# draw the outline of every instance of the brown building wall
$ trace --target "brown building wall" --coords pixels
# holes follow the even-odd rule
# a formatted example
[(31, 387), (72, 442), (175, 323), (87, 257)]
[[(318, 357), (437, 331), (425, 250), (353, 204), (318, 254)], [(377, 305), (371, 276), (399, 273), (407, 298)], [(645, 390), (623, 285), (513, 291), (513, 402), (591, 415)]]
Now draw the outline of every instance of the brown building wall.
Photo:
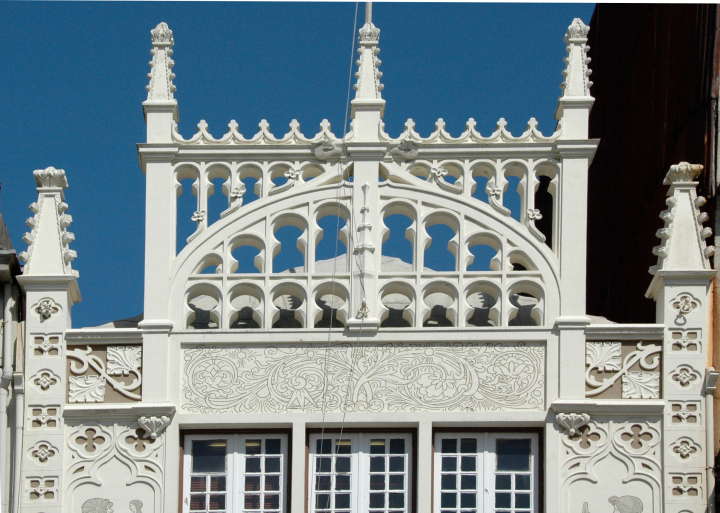
[[(700, 192), (710, 199), (714, 196), (714, 119), (716, 108), (712, 92), (715, 61), (716, 5), (634, 5), (598, 4), (593, 15), (589, 37), (593, 87), (591, 92), (596, 99), (590, 118), (590, 136), (601, 140), (589, 175), (588, 266), (588, 312), (618, 322), (654, 322), (654, 304), (643, 295), (651, 279), (646, 270), (657, 261), (651, 248), (659, 243), (654, 232), (662, 226), (657, 214), (664, 209), (665, 188), (661, 183), (669, 166), (682, 160), (705, 164), (706, 170)], [(715, 203), (711, 199), (705, 209), (712, 215)]]

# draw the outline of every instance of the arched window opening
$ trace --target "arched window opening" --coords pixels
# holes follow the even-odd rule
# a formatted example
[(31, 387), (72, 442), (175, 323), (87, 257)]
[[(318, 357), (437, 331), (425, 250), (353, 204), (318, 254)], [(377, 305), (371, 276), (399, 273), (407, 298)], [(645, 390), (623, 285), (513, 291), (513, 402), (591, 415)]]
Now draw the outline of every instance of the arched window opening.
[(340, 295), (344, 293), (339, 290), (339, 286), (333, 286), (329, 284), (322, 289), (324, 290), (317, 292), (315, 301), (317, 305), (321, 310), (315, 322), (315, 328), (340, 328), (345, 327), (346, 313), (343, 309), (347, 303), (346, 299)]
[(310, 164), (303, 167), (302, 172), (303, 181), (308, 182), (314, 179), (319, 176), (323, 173), (323, 168), (317, 165)]
[(414, 300), (413, 289), (409, 285), (402, 283), (391, 283), (384, 287), (381, 296), (381, 301), (384, 308), (381, 318), (381, 327), (389, 328), (406, 327), (412, 327), (414, 319)]
[(509, 326), (538, 326), (542, 324), (543, 320), (543, 293), (539, 286), (533, 283), (527, 282), (524, 282), (513, 285), (509, 294), (509, 300), (511, 307), (508, 322)]
[(425, 244), (424, 259), (424, 268), (435, 271), (457, 271), (458, 243), (457, 239), (459, 228), (459, 224), (456, 218), (448, 214), (439, 214), (430, 216), (425, 222), (425, 230), (428, 237)]
[(522, 264), (517, 262), (512, 262), (512, 271), (525, 271), (529, 270)]
[(306, 242), (304, 221), (292, 219), (285, 223), (281, 222), (277, 223), (274, 232), (274, 236), (278, 243), (275, 247), (272, 265), (272, 273), (287, 272), (293, 273), (300, 272), (305, 272), (305, 256)]
[(196, 232), (201, 215), (198, 211), (197, 193), (198, 181), (197, 172), (186, 167), (179, 170), (176, 176), (177, 197), (176, 202), (176, 252), (179, 252), (186, 244), (191, 235)]
[(480, 233), (469, 237), (467, 242), (469, 255), (467, 256), (466, 271), (497, 271), (501, 269), (501, 251), (500, 253), (501, 244), (499, 240), (493, 236), (484, 233)]
[(499, 292), (495, 286), (485, 283), (478, 283), (469, 287), (466, 298), (469, 309), (466, 321), (468, 325), (480, 327), (495, 326), (499, 325), (499, 309), (497, 308), (499, 304)]
[(304, 315), (303, 306), (305, 302), (304, 297), (304, 292), (299, 286), (291, 284), (287, 284), (281, 286), (276, 289), (273, 297), (273, 304), (275, 311), (273, 318), (272, 328), (283, 328), (287, 329), (304, 327)]
[(321, 262), (325, 265), (316, 265), (316, 272), (331, 273), (334, 271), (341, 272), (347, 272), (347, 238), (346, 234), (347, 218), (337, 215), (326, 215), (318, 218), (317, 223), (321, 230), (316, 235), (315, 262)]
[(218, 290), (211, 286), (202, 284), (192, 287), (188, 293), (187, 306), (190, 311), (187, 322), (187, 327), (193, 329), (215, 329), (219, 328), (220, 311), (220, 294)]
[(440, 283), (429, 287), (424, 296), (424, 300), (426, 307), (426, 311), (424, 316), (423, 327), (451, 327), (455, 325), (456, 311), (456, 295), (454, 290), (449, 285)]
[(541, 175), (537, 177), (539, 183), (535, 193), (535, 208), (541, 212), (542, 217), (535, 220), (535, 226), (545, 237), (546, 243), (550, 246), (552, 245), (553, 227), (553, 209), (554, 203), (553, 196), (550, 190), (551, 186), (551, 177)]
[(228, 208), (229, 204), (229, 179), (226, 177), (215, 177), (209, 180), (207, 194), (208, 226), (220, 219), (220, 214)]
[(519, 250), (514, 250), (510, 252), (508, 259), (510, 265), (508, 270), (513, 271), (530, 271), (537, 270), (533, 263), (530, 259), (526, 254)]
[(481, 175), (474, 175), (473, 177), (474, 183), (471, 191), (471, 195), (477, 199), (486, 203), (489, 203), (488, 188), (489, 177)]
[(230, 304), (233, 312), (230, 318), (230, 329), (259, 329), (262, 325), (262, 318), (263, 296), (262, 292), (258, 287), (248, 284), (244, 284), (236, 287), (232, 290)]
[(230, 245), (230, 252), (232, 259), (230, 265), (230, 273), (244, 274), (249, 273), (260, 273), (264, 271), (265, 251), (265, 247), (263, 241), (257, 237), (249, 235), (241, 235), (233, 239)]
[(520, 221), (522, 214), (522, 206), (523, 202), (520, 187), (521, 178), (517, 176), (506, 176), (507, 183), (505, 191), (503, 195), (503, 206), (511, 211), (511, 217), (519, 221)]
[(215, 274), (220, 274), (223, 272), (222, 267), (222, 261), (221, 257), (217, 255), (212, 254), (203, 258), (196, 268), (194, 274), (206, 274), (210, 275)]
[(231, 192), (231, 199), (234, 201), (240, 201), (242, 205), (246, 205), (260, 198), (262, 194), (262, 172), (257, 166), (247, 165), (239, 168), (237, 173), (238, 181)]
[(412, 271), (414, 268), (414, 248), (415, 232), (414, 221), (410, 216), (405, 213), (395, 213), (392, 209), (383, 219), (383, 223), (387, 229), (384, 234), (382, 248), (382, 270), (385, 272), (399, 272)]

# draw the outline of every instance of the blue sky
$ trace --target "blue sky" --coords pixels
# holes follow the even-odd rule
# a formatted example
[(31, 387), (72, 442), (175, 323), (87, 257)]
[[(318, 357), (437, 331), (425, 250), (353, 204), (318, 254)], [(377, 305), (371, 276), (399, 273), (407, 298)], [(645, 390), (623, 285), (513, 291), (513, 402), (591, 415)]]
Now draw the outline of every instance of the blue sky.
[[(237, 120), (244, 135), (253, 135), (260, 119), (267, 118), (274, 133), (283, 135), (291, 118), (298, 119), (305, 134), (315, 134), (321, 118), (329, 118), (336, 133), (341, 132), (355, 3), (72, 3), (8, 2), (0, 4), (0, 28), (5, 75), (0, 84), (3, 122), (0, 128), (4, 151), (0, 152), (0, 206), (16, 247), (22, 251), (28, 205), (36, 198), (31, 170), (52, 165), (66, 169), (70, 185), (67, 195), (79, 257), (73, 265), (81, 272), (80, 286), (84, 299), (73, 311), (75, 328), (135, 315), (142, 310), (144, 217), (144, 177), (138, 167), (135, 144), (144, 141), (144, 124), (140, 105), (145, 96), (149, 56), (149, 30), (164, 19), (175, 32), (176, 87), (180, 108), (180, 130), (186, 137), (194, 133), (197, 120), (206, 118), (214, 135), (222, 135), (230, 118)], [(595, 4), (497, 4), (375, 3), (374, 21), (381, 29), (386, 131), (396, 136), (409, 116), (422, 136), (432, 132), (436, 118), (443, 117), (451, 134), (460, 134), (468, 117), (474, 117), (482, 134), (491, 133), (499, 117), (505, 117), (512, 132), (522, 132), (529, 117), (536, 116), (544, 133), (552, 132), (565, 50), (561, 37), (574, 16), (589, 22)]]

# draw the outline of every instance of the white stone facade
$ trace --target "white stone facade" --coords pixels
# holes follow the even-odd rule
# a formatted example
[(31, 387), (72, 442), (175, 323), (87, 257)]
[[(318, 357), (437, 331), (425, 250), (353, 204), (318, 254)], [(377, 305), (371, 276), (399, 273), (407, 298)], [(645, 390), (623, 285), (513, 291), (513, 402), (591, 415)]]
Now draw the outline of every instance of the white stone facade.
[[(186, 138), (178, 133), (172, 69), (173, 31), (163, 22), (151, 31), (152, 58), (145, 112), (148, 140), (137, 149), (146, 179), (146, 252), (144, 316), (137, 326), (72, 329), (70, 311), (80, 297), (64, 190), (68, 185), (64, 171), (53, 168), (34, 171), (38, 188), (21, 281), (25, 296), (24, 369), (25, 411), (21, 458), (11, 465), (19, 479), (14, 512), (184, 512), (399, 512), (698, 513), (705, 510), (713, 485), (712, 398), (716, 375), (708, 368), (710, 256), (695, 180), (702, 167), (681, 162), (667, 172), (668, 196), (649, 296), (657, 302), (656, 324), (617, 324), (590, 318), (585, 311), (587, 172), (598, 141), (588, 139), (588, 118), (592, 103), (586, 25), (576, 18), (566, 31), (567, 61), (554, 134), (542, 135), (531, 118), (524, 133), (512, 136), (501, 119), (492, 133), (482, 136), (471, 118), (460, 136), (449, 135), (440, 119), (432, 135), (420, 137), (411, 119), (397, 138), (384, 133), (378, 30), (368, 8), (358, 41), (358, 69), (350, 132), (336, 135), (325, 121), (316, 135), (306, 137), (294, 121), (285, 135), (275, 136), (263, 120), (256, 135), (244, 137), (233, 120), (224, 136), (214, 137), (202, 120), (196, 134)], [(176, 241), (177, 207), (184, 179), (192, 183), (195, 231), (184, 241)], [(382, 254), (384, 242), (393, 235), (387, 217), (400, 215), (410, 220), (402, 235), (410, 246), (411, 263)], [(434, 270), (424, 259), (436, 224), (450, 228), (448, 270)], [(334, 216), (347, 254), (324, 261), (315, 256), (325, 233), (318, 221)], [(277, 230), (294, 228), (302, 265), (276, 270), (277, 255), (285, 251)], [(209, 197), (221, 194), (228, 203), (216, 220), (209, 215)], [(513, 213), (506, 198), (516, 179), (521, 204)], [(539, 190), (546, 192), (551, 209), (540, 209)], [(491, 252), (483, 269), (476, 247)]]

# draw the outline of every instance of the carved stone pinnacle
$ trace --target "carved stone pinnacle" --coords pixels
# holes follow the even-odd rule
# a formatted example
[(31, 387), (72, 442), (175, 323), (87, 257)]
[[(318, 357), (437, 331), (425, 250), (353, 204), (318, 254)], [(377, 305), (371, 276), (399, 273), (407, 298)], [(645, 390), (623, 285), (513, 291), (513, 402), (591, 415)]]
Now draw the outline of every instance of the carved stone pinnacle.
[(682, 182), (694, 182), (704, 168), (704, 166), (699, 164), (691, 164), (687, 162), (681, 162), (670, 166), (669, 170), (666, 175), (663, 182), (664, 185), (670, 185)]

